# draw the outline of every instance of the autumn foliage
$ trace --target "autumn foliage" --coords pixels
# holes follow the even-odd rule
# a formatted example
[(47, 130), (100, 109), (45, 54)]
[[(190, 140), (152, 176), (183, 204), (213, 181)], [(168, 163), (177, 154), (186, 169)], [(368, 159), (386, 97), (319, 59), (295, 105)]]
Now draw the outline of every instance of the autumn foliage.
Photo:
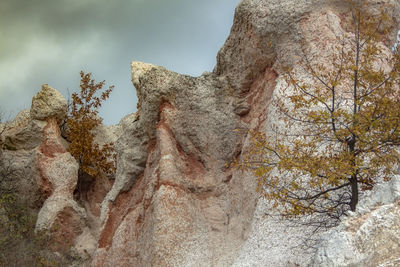
[(78, 162), (80, 167), (79, 172), (79, 176), (86, 174), (92, 177), (100, 176), (103, 174), (111, 174), (115, 172), (115, 159), (113, 155), (113, 143), (106, 144), (100, 147), (94, 140), (93, 130), (101, 124), (102, 120), (98, 114), (98, 110), (101, 106), (102, 102), (108, 98), (113, 89), (112, 85), (99, 96), (96, 96), (103, 88), (105, 81), (96, 84), (91, 77), (91, 73), (86, 74), (81, 71), (80, 92), (72, 94), (72, 101), (70, 111), (67, 120), (68, 129), (67, 133), (67, 137), (70, 142), (69, 151)]
[(264, 197), (270, 201), (278, 214), (289, 219), (312, 214), (314, 219), (310, 224), (324, 228), (333, 226), (350, 210), (355, 212), (361, 192), (373, 188), (377, 182), (390, 179), (395, 172), (399, 161), (400, 129), (400, 58), (398, 49), (391, 54), (383, 45), (385, 37), (391, 29), (391, 23), (383, 11), (381, 15), (369, 14), (365, 1), (348, 1), (352, 6), (351, 22), (352, 28), (343, 33), (342, 38), (338, 38), (335, 50), (330, 59), (324, 63), (309, 58), (305, 50), (299, 69), (284, 68), (285, 85), (279, 93), (280, 97), (274, 100), (276, 123), (267, 133), (256, 131), (251, 132), (250, 148), (236, 164), (241, 168), (253, 171), (259, 182), (259, 190)]

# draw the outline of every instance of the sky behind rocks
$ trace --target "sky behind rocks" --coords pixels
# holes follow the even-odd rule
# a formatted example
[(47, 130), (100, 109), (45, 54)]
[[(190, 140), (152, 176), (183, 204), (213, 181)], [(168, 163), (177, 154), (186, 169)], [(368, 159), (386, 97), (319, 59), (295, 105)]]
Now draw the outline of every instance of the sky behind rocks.
[(174, 71), (199, 77), (204, 71), (211, 71), (215, 65), (217, 52), (228, 36), (233, 21), (234, 9), (240, 0), (205, 0), (199, 1), (187, 0), (53, 0), (0, 0), (0, 109), (7, 115), (12, 117), (19, 111), (30, 107), (31, 99), (41, 88), (41, 84), (46, 83), (58, 90), (66, 97), (79, 87), (79, 71), (92, 72), (96, 81), (106, 80), (106, 85), (116, 85), (110, 99), (104, 104), (100, 113), (104, 118), (105, 124), (115, 124), (126, 114), (136, 111), (136, 92), (131, 82), (130, 69), (130, 61), (142, 61), (163, 66)]

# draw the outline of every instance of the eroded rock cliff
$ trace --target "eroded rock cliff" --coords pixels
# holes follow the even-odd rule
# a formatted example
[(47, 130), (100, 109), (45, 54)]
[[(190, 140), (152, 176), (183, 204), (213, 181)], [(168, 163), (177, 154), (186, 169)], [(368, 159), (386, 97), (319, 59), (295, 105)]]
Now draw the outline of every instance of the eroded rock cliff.
[[(346, 31), (350, 10), (345, 1), (267, 1), (243, 0), (237, 8), (231, 33), (218, 55), (218, 62), (213, 72), (197, 77), (190, 77), (171, 72), (161, 67), (139, 62), (132, 62), (132, 81), (137, 89), (140, 108), (135, 117), (126, 120), (122, 135), (118, 142), (118, 167), (116, 181), (102, 205), (102, 231), (93, 264), (97, 266), (112, 266), (117, 260), (121, 265), (178, 266), (247, 266), (278, 266), (299, 264), (306, 265), (310, 259), (292, 249), (304, 233), (303, 229), (287, 230), (279, 222), (266, 220), (261, 216), (269, 206), (261, 203), (254, 214), (258, 198), (254, 190), (256, 186), (251, 175), (226, 168), (225, 164), (247, 149), (247, 136), (234, 129), (251, 129), (266, 130), (274, 119), (269, 111), (271, 99), (280, 86), (285, 86), (281, 71), (281, 65), (296, 66), (302, 52), (301, 45), (308, 47), (310, 52), (318, 51), (321, 63), (328, 58), (337, 39)], [(399, 11), (399, 1), (371, 1), (371, 12), (376, 12), (385, 5), (393, 5), (387, 12), (396, 24)], [(388, 52), (396, 36), (394, 28), (383, 45)]]
[(235, 114), (235, 97), (225, 81), (212, 73), (196, 78), (177, 74), (160, 67), (134, 61), (132, 65), (132, 80), (138, 91), (140, 107), (135, 117), (128, 117), (123, 125), (123, 133), (117, 143), (118, 158), (116, 182), (103, 203), (102, 215), (103, 227), (94, 261), (95, 265), (111, 266), (116, 260), (123, 265), (183, 266), (195, 263), (203, 266), (216, 265), (223, 265), (232, 261), (235, 252), (245, 238), (255, 205), (254, 183), (239, 176), (226, 167), (226, 163), (241, 151), (241, 135), (234, 130), (242, 127), (241, 117)]
[[(305, 45), (311, 53), (318, 52), (319, 63), (326, 63), (335, 42), (346, 31), (350, 10), (345, 0), (243, 0), (237, 7), (233, 26), (229, 37), (217, 56), (217, 64), (213, 72), (194, 77), (179, 74), (158, 66), (140, 62), (132, 62), (132, 81), (137, 90), (139, 104), (138, 113), (128, 115), (116, 126), (96, 129), (96, 139), (99, 144), (116, 141), (117, 169), (115, 180), (97, 181), (87, 193), (87, 201), (79, 204), (72, 198), (77, 179), (77, 164), (66, 150), (67, 142), (61, 138), (58, 124), (65, 113), (65, 100), (53, 89), (45, 85), (33, 101), (31, 110), (20, 113), (4, 134), (5, 159), (12, 159), (19, 168), (19, 177), (26, 177), (24, 188), (40, 206), (37, 228), (54, 231), (56, 240), (70, 242), (92, 266), (304, 266), (311, 264), (318, 266), (354, 266), (378, 264), (397, 264), (399, 257), (399, 222), (397, 177), (390, 185), (379, 186), (372, 195), (365, 197), (359, 211), (348, 218), (341, 226), (322, 236), (321, 246), (316, 255), (307, 255), (301, 250), (293, 249), (307, 233), (304, 229), (285, 228), (285, 222), (263, 217), (270, 208), (270, 203), (260, 200), (256, 190), (256, 181), (251, 174), (230, 168), (227, 164), (248, 149), (249, 139), (245, 130), (254, 129), (266, 132), (276, 118), (271, 110), (272, 99), (280, 96), (277, 89), (286, 86), (282, 73), (282, 65), (298, 66), (299, 58)], [(387, 12), (397, 27), (400, 13), (399, 0), (371, 1), (371, 12), (377, 12), (379, 8), (391, 5)], [(397, 34), (394, 27), (382, 46), (388, 55)], [(381, 198), (388, 191), (389, 198)]]

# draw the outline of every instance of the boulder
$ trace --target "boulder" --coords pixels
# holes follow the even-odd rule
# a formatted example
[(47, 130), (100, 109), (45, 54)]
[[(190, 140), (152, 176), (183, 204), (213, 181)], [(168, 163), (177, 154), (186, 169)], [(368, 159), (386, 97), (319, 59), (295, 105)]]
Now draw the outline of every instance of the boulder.
[(30, 111), (30, 115), (33, 120), (45, 120), (48, 118), (52, 117), (56, 118), (59, 122), (63, 120), (67, 112), (67, 102), (63, 96), (55, 89), (51, 87), (47, 84), (43, 84), (40, 92), (39, 92), (33, 97)]

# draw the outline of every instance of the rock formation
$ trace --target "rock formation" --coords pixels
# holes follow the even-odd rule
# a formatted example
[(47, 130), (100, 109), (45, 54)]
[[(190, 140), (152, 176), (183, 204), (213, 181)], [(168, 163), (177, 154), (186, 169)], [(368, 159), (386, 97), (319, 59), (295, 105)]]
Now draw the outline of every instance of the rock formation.
[[(36, 231), (45, 231), (51, 234), (51, 239), (54, 244), (54, 249), (59, 250), (72, 246), (77, 254), (84, 260), (89, 260), (97, 245), (96, 240), (100, 210), (100, 204), (104, 197), (111, 187), (112, 183), (109, 179), (103, 179), (95, 182), (87, 193), (88, 199), (83, 206), (75, 201), (73, 195), (78, 179), (78, 164), (67, 150), (68, 142), (61, 137), (60, 124), (67, 113), (67, 102), (59, 92), (45, 84), (32, 101), (31, 109), (20, 112), (13, 121), (1, 126), (6, 129), (1, 135), (2, 152), (1, 159), (10, 171), (10, 180), (17, 190), (16, 194), (21, 196), (31, 204), (29, 209), (38, 210), (38, 215), (36, 225)], [(114, 126), (112, 131), (107, 126), (95, 130), (99, 140), (112, 142), (117, 138), (119, 126)]]
[(337, 227), (324, 234), (313, 262), (313, 266), (400, 266), (400, 176), (397, 175), (388, 183), (376, 186), (373, 191), (366, 195), (362, 201), (356, 212), (346, 219)]
[(84, 227), (85, 211), (77, 204), (73, 198), (73, 193), (78, 180), (78, 170), (79, 166), (75, 159), (67, 152), (61, 141), (60, 130), (54, 117), (47, 121), (47, 125), (43, 130), (43, 140), (37, 151), (36, 159), (37, 169), (39, 173), (37, 182), (43, 195), (47, 198), (39, 212), (36, 225), (36, 229), (40, 231), (53, 229), (56, 233), (57, 237), (55, 241), (62, 244), (72, 245), (76, 238), (81, 233)]
[[(302, 44), (312, 51), (318, 51), (321, 64), (326, 60), (337, 37), (345, 32), (349, 9), (344, 0), (243, 0), (237, 7), (233, 26), (227, 41), (218, 53), (216, 66), (213, 72), (194, 77), (178, 74), (161, 67), (140, 62), (132, 62), (132, 81), (137, 90), (139, 108), (137, 113), (128, 115), (117, 125), (112, 127), (101, 127), (96, 130), (96, 140), (100, 144), (116, 140), (117, 170), (115, 179), (98, 180), (87, 193), (87, 202), (78, 204), (72, 197), (76, 185), (78, 165), (66, 150), (67, 142), (61, 138), (58, 124), (65, 114), (66, 102), (58, 92), (47, 85), (34, 97), (31, 110), (20, 113), (4, 134), (5, 157), (14, 160), (19, 169), (30, 175), (18, 175), (27, 179), (24, 184), (40, 207), (37, 228), (53, 231), (56, 240), (69, 242), (93, 266), (304, 266), (311, 264), (322, 266), (396, 265), (400, 256), (399, 240), (398, 179), (392, 180), (392, 185), (383, 185), (364, 199), (359, 211), (348, 218), (342, 225), (323, 235), (320, 248), (315, 256), (293, 248), (306, 233), (304, 229), (287, 229), (283, 222), (263, 217), (270, 207), (268, 203), (259, 199), (253, 174), (233, 169), (227, 164), (248, 149), (249, 137), (244, 130), (253, 129), (266, 131), (275, 117), (270, 110), (272, 98), (279, 97), (277, 89), (284, 85), (281, 65), (297, 65)], [(388, 14), (397, 26), (400, 13), (400, 3), (396, 0), (371, 0), (371, 11), (377, 10), (383, 5), (392, 4)], [(383, 47), (388, 54), (396, 36), (394, 28)], [(384, 198), (385, 192), (390, 192), (390, 198)]]
[(233, 130), (241, 127), (240, 117), (234, 113), (234, 98), (224, 81), (211, 74), (196, 78), (180, 75), (159, 67), (134, 61), (132, 65), (132, 80), (138, 91), (140, 106), (138, 114), (125, 119), (121, 136), (117, 142), (117, 174), (114, 186), (104, 201), (102, 211), (103, 227), (93, 265), (104, 266), (111, 266), (116, 259), (121, 265), (184, 266), (196, 262), (205, 266), (212, 265), (221, 265), (232, 261), (235, 252), (245, 238), (246, 233), (255, 204), (254, 185), (250, 182), (246, 186), (246, 179), (241, 179), (224, 165), (239, 152), (241, 135)]
[[(343, 1), (276, 1), (244, 0), (238, 6), (230, 36), (218, 54), (218, 62), (213, 72), (196, 78), (177, 74), (160, 67), (139, 62), (132, 62), (132, 80), (137, 90), (140, 108), (135, 116), (124, 123), (121, 137), (117, 143), (118, 164), (115, 184), (102, 204), (102, 229), (93, 264), (97, 266), (111, 266), (117, 261), (123, 266), (135, 265), (166, 266), (242, 266), (249, 262), (259, 265), (278, 266), (294, 264), (307, 264), (308, 258), (293, 253), (291, 247), (297, 244), (296, 234), (304, 237), (304, 231), (292, 232), (281, 228), (281, 222), (266, 221), (262, 222), (260, 214), (265, 209), (260, 203), (252, 223), (257, 198), (254, 179), (248, 174), (229, 169), (225, 164), (247, 149), (247, 137), (234, 129), (253, 129), (264, 130), (269, 127), (269, 121), (274, 119), (269, 112), (269, 104), (277, 87), (284, 86), (280, 68), (282, 64), (295, 65), (301, 50), (300, 43), (321, 54), (320, 63), (332, 52), (329, 48), (345, 30), (350, 7)], [(384, 4), (393, 4), (389, 14), (396, 24), (400, 4), (396, 1), (371, 1), (373, 9), (377, 10)], [(245, 239), (272, 243), (267, 250), (256, 250), (253, 243)], [(385, 47), (388, 51), (396, 35), (393, 30)], [(251, 235), (268, 235), (263, 239), (247, 238), (252, 227)], [(252, 251), (254, 258), (249, 258), (246, 249)]]
[(44, 84), (41, 91), (37, 95), (33, 97), (32, 102), (30, 113), (30, 117), (34, 120), (45, 120), (48, 118), (53, 117), (60, 121), (63, 119), (67, 111), (67, 103), (62, 95), (58, 91), (53, 88), (49, 87), (48, 84)]

